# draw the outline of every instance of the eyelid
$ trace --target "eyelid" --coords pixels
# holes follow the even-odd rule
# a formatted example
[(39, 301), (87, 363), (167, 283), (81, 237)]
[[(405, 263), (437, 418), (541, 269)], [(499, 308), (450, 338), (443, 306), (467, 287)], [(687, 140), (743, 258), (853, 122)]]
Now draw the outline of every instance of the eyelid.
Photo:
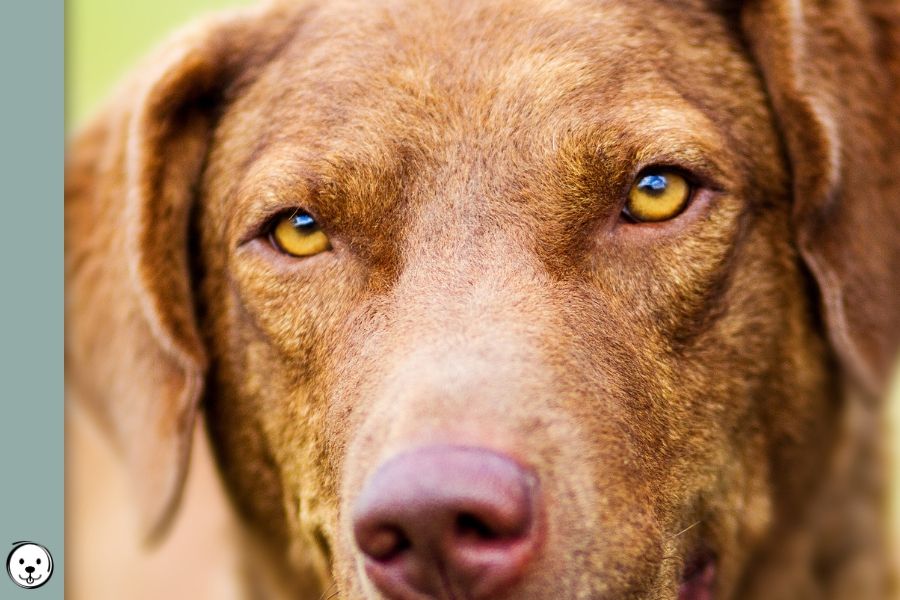
[(261, 214), (253, 220), (237, 243), (238, 248), (260, 237), (268, 236), (273, 228), (281, 219), (291, 217), (301, 212), (308, 214), (321, 228), (321, 222), (313, 212), (302, 206), (295, 204), (291, 204), (279, 208), (271, 209)]
[(229, 237), (236, 248), (243, 246), (263, 234), (270, 222), (280, 214), (299, 209), (308, 213), (321, 222), (316, 213), (309, 205), (314, 202), (318, 194), (318, 187), (315, 178), (305, 171), (299, 170), (296, 163), (290, 160), (267, 160), (263, 157), (255, 161), (242, 178), (228, 193), (224, 201), (226, 205), (238, 207), (227, 225)]
[(626, 183), (627, 189), (650, 171), (671, 171), (683, 177), (692, 188), (704, 188), (714, 192), (723, 192), (726, 188), (724, 184), (726, 178), (724, 173), (715, 165), (709, 162), (698, 159), (686, 159), (682, 156), (657, 155), (650, 159), (637, 162), (631, 174), (630, 180)]

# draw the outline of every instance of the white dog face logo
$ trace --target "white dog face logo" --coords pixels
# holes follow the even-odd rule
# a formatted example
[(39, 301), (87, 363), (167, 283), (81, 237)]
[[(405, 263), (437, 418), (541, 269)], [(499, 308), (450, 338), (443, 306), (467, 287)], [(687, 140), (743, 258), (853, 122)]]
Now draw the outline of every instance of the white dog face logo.
[(7, 570), (10, 577), (18, 586), (25, 588), (36, 588), (42, 586), (50, 579), (53, 569), (52, 557), (47, 549), (41, 545), (29, 542), (16, 542), (7, 559)]

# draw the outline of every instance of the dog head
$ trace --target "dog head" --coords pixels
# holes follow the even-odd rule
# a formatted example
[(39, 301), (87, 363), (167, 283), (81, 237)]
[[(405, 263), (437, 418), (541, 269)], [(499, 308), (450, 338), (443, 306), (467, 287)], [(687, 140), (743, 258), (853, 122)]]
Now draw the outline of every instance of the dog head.
[(53, 566), (52, 557), (44, 546), (28, 542), (17, 542), (7, 559), (7, 570), (10, 577), (18, 586), (26, 588), (36, 588), (45, 584), (52, 574)]
[(343, 596), (517, 598), (727, 597), (751, 582), (751, 567), (780, 530), (798, 520), (827, 468), (843, 407), (839, 386), (849, 381), (875, 397), (883, 386), (900, 332), (898, 161), (889, 144), (900, 131), (880, 26), (856, 5), (771, 0), (742, 3), (473, 2), (276, 4), (219, 18), (182, 34), (121, 90), (107, 112), (73, 141), (67, 174), (67, 370), (130, 463), (149, 531), (157, 531), (171, 513), (182, 482), (191, 428), (201, 396), (221, 467), (235, 502), (291, 580), (330, 580)]

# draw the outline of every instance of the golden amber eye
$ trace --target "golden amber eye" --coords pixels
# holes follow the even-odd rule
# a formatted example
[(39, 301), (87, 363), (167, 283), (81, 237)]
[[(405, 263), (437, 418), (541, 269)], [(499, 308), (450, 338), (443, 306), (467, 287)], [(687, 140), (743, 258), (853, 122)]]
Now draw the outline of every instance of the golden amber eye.
[(273, 244), (281, 251), (292, 256), (301, 257), (308, 257), (331, 249), (329, 238), (321, 229), (313, 217), (307, 213), (301, 211), (278, 219), (275, 224), (270, 235)]
[(635, 221), (644, 222), (654, 222), (667, 220), (673, 218), (682, 212), (688, 203), (691, 195), (691, 187), (684, 177), (673, 171), (667, 170), (659, 170), (643, 173), (632, 186), (625, 207), (626, 214)]

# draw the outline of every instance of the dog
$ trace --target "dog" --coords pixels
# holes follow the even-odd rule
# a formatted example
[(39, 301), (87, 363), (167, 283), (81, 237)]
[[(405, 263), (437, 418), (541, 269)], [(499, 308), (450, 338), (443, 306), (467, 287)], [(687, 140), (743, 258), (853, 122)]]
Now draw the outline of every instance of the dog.
[(12, 550), (7, 557), (7, 572), (11, 580), (20, 587), (30, 589), (41, 587), (51, 578), (53, 570), (53, 563), (51, 555), (44, 546), (29, 542), (16, 542)]
[(884, 516), (886, 483), (881, 454), (884, 396), (900, 335), (900, 9), (892, 0), (496, 0), (325, 0), (271, 3), (212, 17), (182, 32), (136, 69), (97, 116), (71, 137), (66, 166), (66, 368), (68, 385), (124, 458), (147, 539), (160, 539), (178, 506), (195, 424), (201, 412), (227, 493), (246, 533), (247, 597), (431, 599), (673, 599), (886, 598), (894, 588)]

